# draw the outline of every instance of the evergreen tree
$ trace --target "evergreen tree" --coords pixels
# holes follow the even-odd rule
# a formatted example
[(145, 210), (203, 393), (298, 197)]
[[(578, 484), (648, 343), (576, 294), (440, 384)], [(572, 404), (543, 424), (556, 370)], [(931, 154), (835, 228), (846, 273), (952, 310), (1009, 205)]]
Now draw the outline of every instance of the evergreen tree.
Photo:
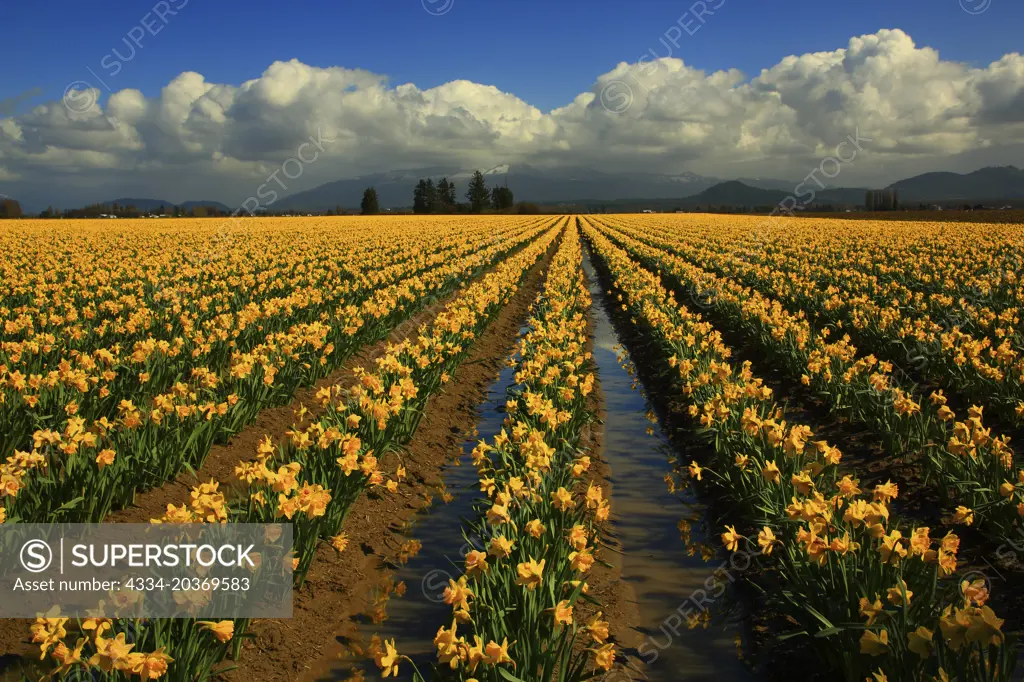
[(438, 184), (438, 196), (440, 203), (444, 205), (448, 211), (452, 211), (457, 203), (455, 183), (450, 181), (444, 176)]
[(427, 205), (426, 190), (426, 182), (421, 178), (414, 189), (413, 212), (419, 214), (426, 213), (428, 209)]
[(361, 211), (362, 215), (374, 215), (379, 213), (379, 206), (377, 193), (374, 187), (368, 187), (364, 192), (361, 204)]
[(439, 206), (439, 210), (445, 211), (449, 211), (450, 202), (448, 201), (449, 187), (449, 183), (446, 177), (442, 177), (437, 186), (437, 193)]
[(479, 170), (474, 173), (470, 182), (466, 197), (469, 202), (471, 211), (475, 213), (480, 213), (486, 208), (490, 208), (490, 196), (482, 173)]
[(18, 201), (11, 199), (3, 199), (0, 203), (0, 218), (19, 218), (23, 215), (21, 207)]
[(437, 190), (432, 180), (428, 178), (425, 184), (425, 201), (427, 210), (426, 213), (434, 213), (439, 211), (440, 207), (440, 203)]
[(508, 187), (493, 187), (491, 194), (491, 202), (493, 207), (497, 210), (503, 210), (512, 208), (514, 204), (513, 192)]

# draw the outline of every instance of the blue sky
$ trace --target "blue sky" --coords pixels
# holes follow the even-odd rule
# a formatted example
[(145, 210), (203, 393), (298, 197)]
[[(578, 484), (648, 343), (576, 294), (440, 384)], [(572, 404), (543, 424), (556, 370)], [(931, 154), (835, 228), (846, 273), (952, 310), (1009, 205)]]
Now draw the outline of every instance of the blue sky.
[(764, 177), (793, 181), (804, 177), (851, 136), (863, 137), (864, 151), (832, 184), (872, 186), (935, 170), (968, 172), (987, 165), (1024, 165), (1024, 0), (1004, 0), (273, 0), (6, 0), (0, 55), (7, 66), (0, 81), (0, 193), (21, 198), (30, 206), (71, 205), (118, 196), (245, 201), (313, 138), (341, 140), (281, 190), (283, 195), (342, 178), (398, 169), (474, 169), (520, 164), (673, 174), (692, 173), (719, 178)]
[[(112, 79), (99, 63), (115, 46), (124, 55), (130, 54), (121, 41), (154, 5), (154, 1), (105, 0), (101, 3), (61, 0), (27, 2), (13, 0), (5, 5), (5, 35), (0, 50), (7, 64), (0, 85), (0, 100), (42, 88), (40, 96), (22, 98), (16, 105), (19, 113), (35, 103), (59, 98), (67, 84), (79, 80), (100, 86), (90, 68), (112, 89), (137, 88), (150, 97), (182, 71), (198, 71), (210, 82), (238, 83), (257, 77), (274, 61), (295, 58), (309, 65), (358, 67), (389, 76), (392, 84), (412, 82), (424, 89), (458, 78), (496, 86), (546, 111), (565, 104), (622, 60), (632, 62), (649, 49), (667, 54), (660, 39), (693, 3), (652, 0), (515, 0), (350, 0), (271, 2), (260, 0), (168, 0), (172, 7), (188, 3), (154, 35), (145, 35), (134, 58)], [(991, 3), (981, 14), (968, 14), (957, 0), (814, 0), (727, 0), (694, 35), (683, 35), (673, 52), (690, 66), (707, 70), (738, 68), (750, 77), (788, 55), (845, 47), (851, 36), (873, 33), (882, 28), (902, 28), (919, 45), (938, 49), (943, 59), (981, 66), (1023, 47), (1024, 3), (1019, 0), (962, 0), (971, 10)], [(453, 3), (445, 14), (436, 17), (424, 10), (423, 3), (434, 9)], [(707, 0), (712, 8), (723, 0)]]

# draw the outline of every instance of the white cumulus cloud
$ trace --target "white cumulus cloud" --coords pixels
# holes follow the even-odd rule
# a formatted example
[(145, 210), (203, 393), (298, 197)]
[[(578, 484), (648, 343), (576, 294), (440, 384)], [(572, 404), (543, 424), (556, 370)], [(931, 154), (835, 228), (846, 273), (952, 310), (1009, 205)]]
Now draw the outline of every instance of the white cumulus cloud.
[(412, 84), (391, 85), (385, 76), (360, 69), (311, 67), (296, 60), (272, 63), (258, 78), (239, 84), (211, 83), (201, 73), (183, 72), (150, 98), (133, 89), (122, 90), (82, 112), (83, 105), (100, 97), (98, 89), (72, 93), (71, 108), (57, 100), (0, 120), (0, 189), (10, 196), (50, 194), (58, 202), (59, 192), (98, 193), (94, 200), (120, 194), (119, 186), (170, 200), (205, 198), (238, 201), (313, 134), (336, 141), (303, 179), (303, 189), (338, 178), (376, 171), (432, 165), (484, 166), (519, 162), (658, 172), (692, 172), (729, 178), (757, 173), (799, 179), (855, 130), (869, 140), (851, 179), (946, 169), (965, 153), (975, 163), (1005, 161), (1006, 150), (1024, 145), (1024, 56), (1014, 53), (981, 67), (943, 60), (935, 49), (918, 45), (900, 29), (851, 38), (847, 45), (832, 51), (790, 56), (752, 76), (732, 69), (706, 73), (672, 57), (618, 66), (596, 77), (591, 89), (549, 113), (492, 86), (459, 79), (427, 90)]

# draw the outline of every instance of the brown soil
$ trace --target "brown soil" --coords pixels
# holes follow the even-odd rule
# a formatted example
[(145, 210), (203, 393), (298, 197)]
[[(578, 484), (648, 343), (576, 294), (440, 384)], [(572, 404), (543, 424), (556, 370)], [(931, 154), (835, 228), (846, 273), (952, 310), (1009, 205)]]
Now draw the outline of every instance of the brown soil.
[(251, 628), (253, 639), (246, 643), (238, 667), (223, 676), (230, 680), (278, 680), (317, 679), (335, 660), (336, 641), (356, 626), (356, 621), (372, 601), (374, 593), (389, 580), (405, 541), (402, 529), (423, 506), (426, 495), (433, 493), (441, 481), (441, 467), (460, 451), (461, 442), (476, 428), (478, 406), (486, 397), (488, 389), (499, 374), (546, 273), (553, 249), (529, 272), (512, 301), (499, 314), (474, 345), (471, 355), (457, 368), (446, 391), (430, 398), (423, 418), (403, 457), (409, 478), (395, 495), (364, 495), (352, 507), (345, 528), (350, 540), (349, 548), (340, 555), (322, 545), (303, 588), (296, 592), (292, 619), (256, 621)]

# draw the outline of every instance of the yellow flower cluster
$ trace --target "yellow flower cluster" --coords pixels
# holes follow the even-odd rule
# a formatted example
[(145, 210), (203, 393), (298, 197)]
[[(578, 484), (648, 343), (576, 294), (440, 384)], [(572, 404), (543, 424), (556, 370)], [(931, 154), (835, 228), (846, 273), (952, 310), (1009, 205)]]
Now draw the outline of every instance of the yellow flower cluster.
[[(32, 641), (40, 646), (42, 660), (49, 654), (55, 666), (51, 674), (54, 678), (79, 675), (115, 678), (119, 674), (144, 681), (160, 679), (168, 673), (169, 667), (176, 659), (167, 654), (167, 649), (176, 646), (183, 651), (178, 660), (194, 661), (194, 645), (222, 648), (234, 638), (235, 621), (173, 621), (176, 625), (169, 630), (156, 627), (146, 621), (127, 621), (96, 616), (79, 621), (75, 628), (77, 636), (72, 640), (68, 638), (69, 619), (61, 617), (38, 617), (31, 627)], [(187, 636), (195, 641), (191, 647), (181, 647), (179, 636)], [(142, 642), (154, 648), (149, 651), (140, 651)], [(131, 632), (131, 642), (127, 637), (126, 632)]]

